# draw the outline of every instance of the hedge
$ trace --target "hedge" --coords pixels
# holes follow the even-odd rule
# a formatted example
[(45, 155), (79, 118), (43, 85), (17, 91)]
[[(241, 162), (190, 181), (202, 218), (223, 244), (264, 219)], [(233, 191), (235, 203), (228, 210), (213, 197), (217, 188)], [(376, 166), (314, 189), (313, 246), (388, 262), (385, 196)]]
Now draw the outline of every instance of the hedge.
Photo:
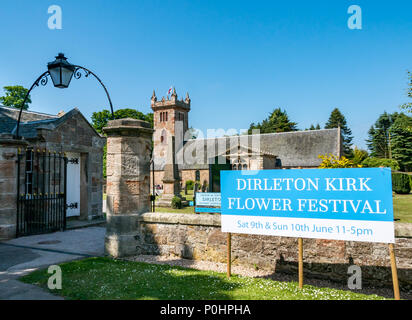
[(392, 189), (395, 193), (400, 194), (409, 194), (411, 190), (411, 186), (410, 179), (408, 174), (400, 173), (392, 173)]
[(397, 171), (400, 170), (399, 162), (393, 159), (381, 158), (370, 157), (362, 161), (362, 167), (382, 167), (380, 166), (386, 167), (390, 167), (393, 171)]

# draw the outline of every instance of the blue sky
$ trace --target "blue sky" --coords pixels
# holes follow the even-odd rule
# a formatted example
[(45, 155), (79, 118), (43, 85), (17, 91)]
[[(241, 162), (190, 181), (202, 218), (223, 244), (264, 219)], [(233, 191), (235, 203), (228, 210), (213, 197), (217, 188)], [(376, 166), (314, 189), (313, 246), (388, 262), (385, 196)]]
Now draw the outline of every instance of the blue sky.
[[(248, 128), (250, 123), (261, 121), (276, 107), (284, 108), (302, 130), (317, 122), (323, 127), (333, 108), (338, 107), (344, 114), (355, 137), (355, 144), (364, 148), (368, 129), (382, 112), (400, 111), (398, 106), (406, 101), (407, 77), (406, 70), (412, 70), (412, 1), (343, 1), (242, 1), (220, 0), (154, 1), (54, 0), (20, 1), (2, 0), (0, 6), (1, 45), (0, 56), (0, 87), (18, 84), (28, 87), (46, 68), (46, 63), (53, 60), (57, 52), (64, 52), (70, 62), (85, 66), (99, 75), (108, 88), (115, 108), (136, 108), (143, 112), (150, 112), (150, 98), (154, 88), (160, 97), (173, 85), (181, 97), (188, 91), (192, 100), (189, 124), (204, 131), (209, 128), (238, 129)], [(56, 89), (51, 84), (33, 90), (31, 109), (48, 113), (55, 113), (77, 107), (89, 118), (93, 112), (109, 107), (104, 92), (95, 79), (72, 80), (70, 88), (64, 90)], [(347, 27), (348, 7), (354, 3), (362, 8), (362, 30), (351, 30)], [(50, 30), (47, 26), (49, 15), (46, 10), (52, 5), (62, 6), (63, 30)]]

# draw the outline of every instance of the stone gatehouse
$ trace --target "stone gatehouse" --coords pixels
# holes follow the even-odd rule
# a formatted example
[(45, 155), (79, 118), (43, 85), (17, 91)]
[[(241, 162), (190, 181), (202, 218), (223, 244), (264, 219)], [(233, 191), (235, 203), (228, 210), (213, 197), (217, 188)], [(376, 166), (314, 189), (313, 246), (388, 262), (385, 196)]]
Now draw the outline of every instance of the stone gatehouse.
[[(62, 203), (63, 199), (59, 199), (58, 194), (62, 194), (64, 185), (63, 158), (67, 158), (66, 191), (65, 198), (67, 207), (66, 214), (67, 219), (91, 220), (102, 216), (103, 149), (106, 139), (96, 132), (77, 108), (73, 109), (67, 113), (61, 112), (57, 115), (53, 115), (30, 111), (23, 111), (19, 133), (22, 139), (15, 139), (17, 121), (19, 110), (17, 109), (0, 106), (0, 204), (0, 239), (16, 237), (16, 226), (18, 218), (16, 212), (18, 204), (17, 197), (21, 200), (21, 205), (28, 209), (28, 201), (33, 200), (41, 202), (40, 197), (47, 199), (43, 204), (30, 211), (30, 215), (38, 215), (42, 223), (49, 223), (40, 211), (44, 212), (50, 209), (55, 216), (56, 206), (47, 205), (47, 201), (52, 202), (50, 197), (53, 193), (56, 202)], [(19, 171), (20, 177), (16, 179)]]

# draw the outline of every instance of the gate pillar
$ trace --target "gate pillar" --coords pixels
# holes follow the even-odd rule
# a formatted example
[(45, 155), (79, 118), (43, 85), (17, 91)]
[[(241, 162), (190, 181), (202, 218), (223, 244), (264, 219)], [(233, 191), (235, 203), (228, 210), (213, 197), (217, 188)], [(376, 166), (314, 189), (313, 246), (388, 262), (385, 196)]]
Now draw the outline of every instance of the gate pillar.
[(18, 164), (18, 152), (20, 147), (22, 153), (24, 153), (28, 143), (20, 139), (15, 139), (10, 135), (0, 135), (0, 241), (10, 239), (16, 237), (17, 213), (17, 176), (18, 172), (17, 168)]
[(122, 257), (136, 254), (138, 219), (140, 214), (150, 211), (150, 164), (153, 130), (148, 122), (127, 118), (109, 121), (107, 127), (102, 129), (107, 135), (107, 156), (106, 163), (107, 185), (107, 198), (106, 207), (107, 223), (105, 241), (105, 253), (114, 257)]

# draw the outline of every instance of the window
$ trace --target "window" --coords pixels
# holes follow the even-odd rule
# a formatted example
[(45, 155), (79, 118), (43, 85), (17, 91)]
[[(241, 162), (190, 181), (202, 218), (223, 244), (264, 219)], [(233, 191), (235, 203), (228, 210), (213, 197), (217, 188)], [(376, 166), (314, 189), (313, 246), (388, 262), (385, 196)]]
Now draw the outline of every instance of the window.
[(184, 121), (184, 113), (178, 112), (177, 115), (177, 120), (180, 121)]
[(165, 144), (166, 142), (166, 131), (164, 130), (163, 129), (161, 135), (160, 140), (162, 144)]
[(163, 122), (168, 121), (168, 112), (160, 112), (160, 119), (159, 117), (160, 122)]

